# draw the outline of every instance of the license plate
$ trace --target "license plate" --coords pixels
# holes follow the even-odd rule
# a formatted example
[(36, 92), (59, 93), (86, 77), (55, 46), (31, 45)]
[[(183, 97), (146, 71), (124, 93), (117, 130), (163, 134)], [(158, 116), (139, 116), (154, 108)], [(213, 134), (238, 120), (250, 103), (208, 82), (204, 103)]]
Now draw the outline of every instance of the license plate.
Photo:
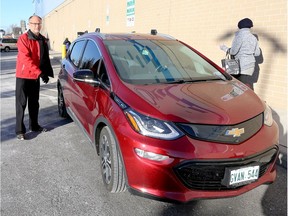
[(225, 171), (225, 175), (223, 181), (222, 179), (222, 184), (228, 187), (234, 187), (243, 185), (248, 184), (252, 182), (257, 180), (259, 177), (259, 165), (253, 165), (255, 166), (251, 166), (239, 168), (226, 168)]

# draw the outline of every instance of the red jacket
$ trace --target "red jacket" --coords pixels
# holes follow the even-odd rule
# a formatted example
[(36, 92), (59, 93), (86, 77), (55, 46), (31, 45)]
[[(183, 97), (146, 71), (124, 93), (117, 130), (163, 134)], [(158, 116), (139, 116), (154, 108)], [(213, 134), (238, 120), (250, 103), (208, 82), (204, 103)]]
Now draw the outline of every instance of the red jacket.
[[(18, 39), (17, 45), (18, 47), (18, 53), (16, 67), (16, 78), (33, 79), (38, 79), (40, 75), (42, 72), (39, 67), (40, 65), (40, 46), (38, 41), (30, 37), (27, 31), (26, 33), (22, 34)], [(53, 75), (53, 71), (50, 62), (48, 67), (51, 68)], [(45, 38), (45, 45), (48, 49), (47, 43)], [(50, 76), (52, 75), (48, 74), (46, 74)]]

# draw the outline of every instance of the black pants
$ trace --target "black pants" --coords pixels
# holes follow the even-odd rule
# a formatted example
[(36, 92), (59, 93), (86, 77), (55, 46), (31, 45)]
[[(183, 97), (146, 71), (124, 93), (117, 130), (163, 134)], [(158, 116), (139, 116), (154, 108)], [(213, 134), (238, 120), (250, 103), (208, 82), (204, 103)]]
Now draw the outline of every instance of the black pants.
[(26, 129), (23, 120), (24, 122), (24, 116), (26, 107), (28, 101), (29, 122), (29, 126), (31, 130), (37, 130), (39, 127), (38, 121), (39, 105), (39, 99), (40, 83), (39, 79), (35, 80), (28, 79), (16, 78), (16, 125), (15, 132), (17, 135), (22, 133), (23, 135), (26, 131)]
[(239, 75), (233, 76), (240, 81), (245, 84), (253, 90), (254, 90), (252, 76), (248, 75), (241, 74)]

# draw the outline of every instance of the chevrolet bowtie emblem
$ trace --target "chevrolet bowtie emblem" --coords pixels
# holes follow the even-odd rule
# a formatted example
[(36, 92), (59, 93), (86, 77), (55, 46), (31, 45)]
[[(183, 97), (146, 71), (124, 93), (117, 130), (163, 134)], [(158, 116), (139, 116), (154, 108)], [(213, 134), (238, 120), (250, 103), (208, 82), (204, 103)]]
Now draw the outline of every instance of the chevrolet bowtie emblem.
[(239, 128), (241, 129), (237, 128), (232, 128), (234, 129), (228, 130), (225, 132), (225, 135), (233, 135), (233, 137), (239, 137), (245, 132), (244, 128)]

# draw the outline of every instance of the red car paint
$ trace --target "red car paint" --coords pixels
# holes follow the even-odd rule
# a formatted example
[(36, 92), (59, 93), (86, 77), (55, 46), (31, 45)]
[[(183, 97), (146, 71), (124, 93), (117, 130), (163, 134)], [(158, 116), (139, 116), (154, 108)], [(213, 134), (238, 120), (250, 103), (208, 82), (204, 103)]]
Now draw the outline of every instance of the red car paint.
[[(62, 68), (59, 74), (58, 89), (63, 92), (63, 98), (65, 107), (72, 118), (83, 130), (102, 158), (99, 148), (101, 141), (100, 132), (103, 126), (108, 126), (115, 140), (109, 147), (115, 144), (119, 156), (118, 160), (123, 167), (126, 187), (132, 192), (148, 196), (153, 198), (183, 202), (201, 198), (216, 198), (237, 196), (265, 183), (272, 183), (276, 177), (275, 163), (278, 155), (278, 126), (274, 121), (270, 126), (266, 125), (264, 120), (255, 133), (244, 141), (236, 144), (194, 137), (178, 127), (182, 124), (228, 126), (239, 130), (240, 123), (253, 121), (254, 117), (263, 114), (267, 106), (255, 93), (242, 83), (231, 77), (215, 64), (198, 52), (187, 45), (181, 42), (182, 45), (196, 53), (204, 61), (217, 71), (225, 75), (226, 79), (210, 80), (203, 80), (198, 82), (138, 84), (125, 81), (120, 75), (105, 41), (119, 40), (137, 42), (133, 46), (141, 45), (141, 40), (158, 41), (178, 41), (166, 37), (153, 35), (88, 33), (76, 39), (71, 45), (66, 57), (62, 62)], [(220, 166), (223, 171), (226, 167), (239, 168), (261, 163), (261, 175), (257, 180), (226, 188), (223, 182), (219, 189), (205, 187), (193, 188), (193, 174), (186, 171), (195, 166), (211, 168)], [(86, 81), (75, 80), (76, 71), (83, 68), (75, 66), (72, 62), (71, 57), (75, 44), (81, 40), (93, 42), (99, 50), (102, 63), (105, 67), (109, 80), (108, 86), (101, 82), (92, 84)], [(162, 139), (141, 134), (133, 129), (127, 115), (129, 108), (148, 118), (171, 123), (180, 131), (179, 137), (172, 139)], [(149, 152), (165, 156), (165, 159), (159, 161), (143, 157), (134, 150), (139, 149), (144, 152)], [(143, 58), (148, 56), (150, 49), (143, 48), (142, 52)], [(114, 192), (111, 185), (104, 182), (108, 190)], [(99, 81), (99, 76), (92, 79)], [(248, 125), (244, 133), (250, 129)], [(213, 181), (205, 178), (208, 183)], [(155, 55), (152, 60), (158, 59)], [(166, 69), (162, 69), (163, 75)], [(233, 134), (236, 138), (239, 134)], [(197, 133), (197, 129), (193, 132)], [(114, 176), (110, 178), (118, 178)]]

